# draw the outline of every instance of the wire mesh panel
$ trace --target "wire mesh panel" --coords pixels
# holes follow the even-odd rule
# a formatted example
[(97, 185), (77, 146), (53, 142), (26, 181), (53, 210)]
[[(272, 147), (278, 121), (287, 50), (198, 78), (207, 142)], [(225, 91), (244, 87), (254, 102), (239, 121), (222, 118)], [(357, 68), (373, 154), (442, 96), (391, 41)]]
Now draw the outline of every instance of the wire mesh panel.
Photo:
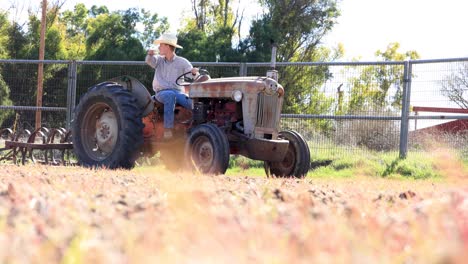
[[(356, 119), (321, 119), (311, 116), (294, 117), (294, 115), (290, 115), (284, 114), (281, 123), (282, 130), (294, 130), (298, 132), (308, 141), (311, 152), (311, 156), (312, 160), (319, 159), (329, 159), (340, 156), (363, 152), (390, 152), (396, 155), (398, 154), (400, 135), (400, 121), (394, 120), (379, 120), (367, 119), (363, 116)], [(317, 122), (327, 120), (331, 129), (325, 131), (317, 129)]]
[[(403, 88), (404, 65), (400, 63), (279, 63), (276, 67), (279, 77), (279, 81), (285, 89), (285, 99), (283, 107), (283, 115), (282, 128), (298, 130), (316, 149), (330, 154), (340, 152), (344, 154), (354, 150), (379, 151), (398, 150)], [(269, 68), (268, 64), (256, 64), (248, 68), (248, 75), (264, 75)], [(291, 113), (299, 113), (303, 115), (291, 117)]]
[[(5, 103), (0, 111), (0, 127), (12, 127), (14, 124), (27, 127), (35, 123), (35, 113), (37, 109), (31, 107), (36, 106), (37, 94), (37, 85), (38, 61), (0, 61), (0, 85), (0, 89), (7, 90), (9, 94), (9, 100), (0, 100)], [(44, 61), (43, 64), (44, 69), (43, 86), (42, 107), (52, 109), (42, 109), (41, 124), (51, 126), (65, 126), (67, 94), (68, 78), (68, 67), (67, 62), (53, 61)]]
[[(400, 143), (400, 135), (405, 135), (400, 129), (406, 125), (402, 109), (404, 105), (403, 97), (408, 96), (410, 106), (409, 129), (409, 146), (411, 151), (425, 150), (432, 142), (443, 143), (447, 147), (465, 151), (468, 138), (468, 58), (439, 60), (400, 62), (365, 62), (331, 63), (306, 62), (298, 63), (276, 63), (276, 69), (286, 93), (282, 111), (281, 128), (298, 130), (307, 139), (315, 155), (344, 155), (358, 151), (383, 151), (396, 152)], [(66, 126), (70, 120), (73, 107), (79, 102), (79, 98), (91, 87), (101, 82), (123, 75), (128, 75), (137, 78), (151, 91), (154, 70), (144, 62), (66, 61), (42, 61), (44, 65), (44, 85), (42, 123), (51, 127)], [(10, 60), (0, 60), (0, 128), (11, 127), (15, 125), (28, 129), (32, 128), (35, 120), (38, 61)], [(268, 63), (232, 63), (194, 62), (193, 66), (208, 70), (212, 78), (242, 76), (265, 76), (272, 66)], [(411, 93), (404, 93), (408, 87)]]
[[(22, 130), (26, 129), (32, 132), (35, 130), (35, 120), (36, 112), (35, 107), (30, 108), (26, 107), (24, 108), (15, 108), (15, 110), (9, 110), (10, 115), (4, 124), (6, 124), (1, 128), (12, 128)], [(41, 125), (45, 127), (52, 128), (64, 128), (67, 126), (66, 121), (66, 109), (61, 109), (54, 108), (51, 110), (41, 110)], [(2, 110), (6, 111), (5, 109)], [(27, 110), (20, 110), (25, 109)]]
[(76, 98), (78, 103), (81, 96), (86, 93), (88, 89), (102, 82), (104, 82), (114, 78), (126, 75), (131, 76), (137, 79), (145, 85), (150, 92), (152, 89), (152, 82), (154, 73), (153, 69), (143, 62), (112, 62), (88, 61), (86, 62), (79, 62), (77, 69), (77, 81)]
[(410, 123), (409, 142), (410, 150), (417, 151), (435, 147), (443, 147), (454, 148), (466, 152), (468, 140), (468, 60), (459, 59), (461, 60), (449, 60), (425, 61), (415, 62), (412, 68), (411, 97), (411, 107), (413, 117)]
[[(93, 62), (87, 61), (89, 62), (80, 62), (77, 71), (77, 104), (80, 97), (91, 87), (97, 84), (119, 76), (128, 75), (134, 77), (144, 84), (152, 94), (152, 82), (154, 75), (154, 70), (144, 62), (101, 62), (97, 61)], [(239, 76), (239, 63), (224, 64), (218, 63), (193, 63), (194, 67), (199, 67), (208, 70), (212, 78)]]
[(198, 68), (207, 70), (208, 71), (211, 78), (233, 77), (237, 77), (241, 75), (240, 70), (240, 63), (218, 63), (200, 62), (196, 62), (192, 64), (195, 66), (193, 67), (198, 67)]

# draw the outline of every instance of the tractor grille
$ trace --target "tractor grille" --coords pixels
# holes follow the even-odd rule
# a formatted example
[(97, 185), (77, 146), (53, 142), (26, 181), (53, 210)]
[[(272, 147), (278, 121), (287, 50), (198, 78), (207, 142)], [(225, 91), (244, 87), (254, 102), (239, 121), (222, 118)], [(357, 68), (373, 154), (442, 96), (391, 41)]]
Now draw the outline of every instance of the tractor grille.
[(276, 129), (278, 127), (279, 115), (279, 111), (281, 110), (281, 106), (279, 104), (279, 98), (276, 94), (271, 96), (267, 95), (264, 93), (258, 93), (257, 116), (256, 127), (271, 128)]

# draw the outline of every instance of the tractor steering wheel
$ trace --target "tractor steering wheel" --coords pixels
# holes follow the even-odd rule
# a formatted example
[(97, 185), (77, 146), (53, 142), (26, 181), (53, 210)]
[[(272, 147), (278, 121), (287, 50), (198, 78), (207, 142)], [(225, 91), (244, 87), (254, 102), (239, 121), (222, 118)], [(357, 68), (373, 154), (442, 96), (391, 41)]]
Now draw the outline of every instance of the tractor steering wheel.
[(190, 78), (186, 76), (189, 74), (191, 74), (191, 71), (186, 72), (182, 74), (178, 77), (177, 78), (175, 83), (180, 86), (187, 85), (187, 83), (192, 83), (197, 81), (201, 76), (205, 75), (209, 75), (208, 71), (204, 69), (200, 69), (199, 71), (199, 75), (195, 78)]

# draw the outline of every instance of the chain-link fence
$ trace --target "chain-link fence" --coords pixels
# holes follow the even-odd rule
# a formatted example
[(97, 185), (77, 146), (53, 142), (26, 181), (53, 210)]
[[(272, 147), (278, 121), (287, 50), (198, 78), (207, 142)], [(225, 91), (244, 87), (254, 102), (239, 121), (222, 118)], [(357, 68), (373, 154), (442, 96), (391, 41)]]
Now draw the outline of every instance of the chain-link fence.
[[(277, 63), (276, 68), (279, 74), (279, 82), (285, 87), (287, 95), (282, 114), (282, 128), (298, 130), (311, 144), (312, 155), (327, 156), (345, 155), (357, 151), (385, 151), (406, 157), (407, 152), (424, 150), (430, 142), (445, 142), (451, 147), (463, 150), (468, 140), (468, 114), (457, 109), (468, 109), (468, 59), (458, 59), (394, 62)], [(0, 111), (0, 128), (13, 127), (20, 129), (33, 129), (35, 120), (38, 63), (44, 63), (44, 89), (42, 113), (42, 125), (50, 127), (68, 127), (71, 121), (74, 108), (83, 94), (93, 85), (118, 76), (129, 75), (138, 79), (150, 89), (154, 71), (143, 62), (62, 61), (44, 61), (0, 60)], [(193, 65), (208, 70), (212, 78), (240, 76), (264, 76), (271, 67), (270, 63), (205, 63), (197, 62)], [(1, 91), (10, 91), (8, 95)]]

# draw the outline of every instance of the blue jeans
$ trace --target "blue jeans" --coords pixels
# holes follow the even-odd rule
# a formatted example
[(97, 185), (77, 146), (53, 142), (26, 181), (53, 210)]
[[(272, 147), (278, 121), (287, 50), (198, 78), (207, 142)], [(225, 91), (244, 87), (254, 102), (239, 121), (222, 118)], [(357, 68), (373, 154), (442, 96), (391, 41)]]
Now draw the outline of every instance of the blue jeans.
[(187, 109), (192, 110), (192, 100), (188, 98), (186, 94), (185, 94), (180, 91), (172, 89), (168, 89), (166, 90), (162, 90), (156, 93), (155, 97), (158, 101), (164, 104), (164, 128), (170, 129), (174, 127), (174, 112), (176, 103), (182, 106)]

